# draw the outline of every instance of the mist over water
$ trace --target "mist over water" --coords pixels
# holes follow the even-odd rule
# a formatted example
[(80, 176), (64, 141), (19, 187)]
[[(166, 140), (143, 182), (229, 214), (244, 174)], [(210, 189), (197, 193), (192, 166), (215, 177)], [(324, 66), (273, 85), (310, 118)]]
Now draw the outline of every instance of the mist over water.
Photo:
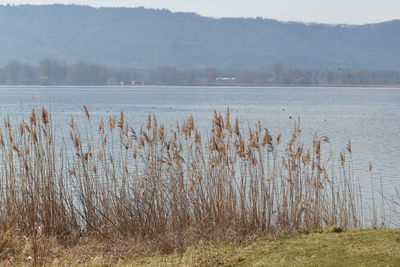
[(400, 89), (384, 88), (258, 88), (228, 87), (0, 87), (0, 114), (2, 118), (9, 115), (14, 122), (18, 122), (23, 118), (27, 118), (32, 108), (44, 105), (50, 109), (56, 130), (67, 135), (66, 126), (72, 115), (79, 125), (84, 122), (83, 105), (88, 107), (93, 118), (106, 117), (124, 112), (132, 127), (137, 128), (144, 124), (149, 113), (154, 113), (160, 122), (167, 127), (181, 121), (192, 115), (198, 125), (206, 135), (210, 128), (213, 111), (225, 112), (229, 106), (233, 118), (238, 116), (243, 126), (254, 126), (258, 120), (274, 135), (282, 133), (285, 141), (290, 136), (295, 120), (300, 116), (303, 140), (307, 143), (315, 131), (320, 136), (329, 136), (335, 155), (345, 148), (346, 144), (351, 140), (353, 149), (353, 162), (355, 178), (360, 181), (364, 191), (368, 192), (370, 186), (369, 161), (373, 164), (373, 177), (376, 188), (380, 186), (379, 176), (382, 177), (384, 194), (389, 195), (394, 193), (394, 187), (400, 186), (400, 136)]

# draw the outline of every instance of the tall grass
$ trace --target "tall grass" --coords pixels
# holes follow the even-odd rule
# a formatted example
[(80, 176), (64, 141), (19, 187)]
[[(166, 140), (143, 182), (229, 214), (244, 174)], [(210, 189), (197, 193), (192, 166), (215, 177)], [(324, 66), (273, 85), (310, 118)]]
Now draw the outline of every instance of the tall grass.
[(86, 125), (78, 125), (72, 118), (69, 124), (69, 136), (62, 140), (56, 140), (50, 113), (46, 109), (32, 110), (30, 117), (15, 125), (6, 117), (0, 131), (0, 166), (1, 170), (0, 223), (34, 238), (43, 235), (69, 239), (73, 236), (95, 235), (101, 237), (135, 238), (139, 240), (172, 240), (174, 245), (189, 243), (195, 240), (221, 238), (242, 238), (249, 236), (327, 227), (355, 228), (361, 225), (362, 212), (356, 186), (347, 159), (352, 154), (350, 142), (338, 156), (333, 155), (328, 137), (313, 136), (309, 146), (305, 146), (301, 138), (300, 120), (295, 123), (293, 132), (287, 144), (282, 144), (282, 135), (274, 136), (259, 123), (248, 129), (242, 129), (237, 118), (232, 120), (229, 109), (226, 114), (214, 113), (212, 124), (208, 137), (202, 136), (192, 117), (168, 129), (151, 114), (140, 129), (131, 128), (123, 112), (116, 116), (94, 120), (85, 106)]

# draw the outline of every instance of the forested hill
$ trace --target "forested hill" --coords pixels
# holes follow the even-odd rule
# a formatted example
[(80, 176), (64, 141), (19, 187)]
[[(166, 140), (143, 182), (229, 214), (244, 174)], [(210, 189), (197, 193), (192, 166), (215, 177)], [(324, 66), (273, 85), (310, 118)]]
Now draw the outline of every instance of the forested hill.
[(48, 6), (0, 6), (0, 66), (12, 59), (34, 62), (44, 58), (54, 58), (71, 63), (81, 60), (138, 67), (150, 67), (166, 65), (184, 68), (211, 66), (222, 68), (257, 68), (268, 66), (273, 62), (278, 61), (288, 65), (309, 68), (340, 68), (394, 70), (400, 70), (400, 20), (383, 23), (358, 26), (288, 23), (265, 19), (248, 19), (232, 18), (216, 19), (204, 17), (191, 13), (175, 13), (165, 10), (155, 10), (140, 8), (95, 8), (79, 6), (52, 5)]

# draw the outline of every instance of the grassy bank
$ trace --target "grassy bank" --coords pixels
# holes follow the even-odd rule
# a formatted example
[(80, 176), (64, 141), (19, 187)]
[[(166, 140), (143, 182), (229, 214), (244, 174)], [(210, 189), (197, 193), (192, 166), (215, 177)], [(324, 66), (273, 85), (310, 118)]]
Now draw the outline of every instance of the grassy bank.
[[(132, 252), (132, 248), (126, 243), (101, 243), (91, 240), (82, 240), (73, 247), (65, 247), (52, 240), (45, 242), (46, 250), (41, 259), (41, 264), (52, 266), (183, 266), (399, 266), (400, 260), (400, 230), (354, 230), (338, 233), (331, 231), (320, 231), (291, 235), (285, 235), (274, 238), (265, 238), (242, 243), (214, 242), (210, 241), (196, 244), (189, 247), (183, 252), (168, 254), (144, 252), (139, 254)], [(30, 246), (21, 238), (17, 240), (8, 233), (8, 243), (3, 239), (1, 245), (1, 258), (0, 265), (5, 266), (28, 266), (32, 265)]]
[[(180, 124), (165, 125), (150, 114), (142, 127), (133, 128), (123, 113), (105, 118), (94, 118), (85, 106), (82, 113), (86, 122), (80, 125), (72, 118), (63, 137), (55, 130), (50, 113), (44, 108), (33, 110), (25, 120), (13, 123), (7, 116), (0, 130), (0, 224), (5, 235), (1, 239), (5, 246), (12, 240), (25, 239), (16, 242), (17, 249), (23, 243), (29, 244), (33, 264), (37, 265), (50, 256), (49, 251), (62, 245), (66, 251), (86, 243), (90, 252), (95, 244), (114, 251), (111, 255), (119, 255), (118, 250), (127, 250), (136, 253), (161, 252), (165, 253), (190, 252), (194, 244), (212, 241), (239, 243), (249, 242), (257, 238), (337, 227), (346, 231), (363, 227), (364, 213), (360, 188), (352, 174), (352, 147), (350, 141), (339, 154), (334, 154), (328, 137), (315, 134), (307, 141), (302, 140), (300, 122), (296, 121), (293, 132), (284, 138), (279, 134), (275, 136), (260, 122), (255, 122), (253, 127), (242, 127), (238, 119), (232, 119), (229, 110), (224, 114), (215, 112), (207, 136), (198, 128), (192, 116)], [(373, 225), (377, 225), (374, 201), (372, 216)], [(105, 241), (112, 243), (109, 247), (102, 245)], [(85, 255), (78, 251), (71, 254)]]

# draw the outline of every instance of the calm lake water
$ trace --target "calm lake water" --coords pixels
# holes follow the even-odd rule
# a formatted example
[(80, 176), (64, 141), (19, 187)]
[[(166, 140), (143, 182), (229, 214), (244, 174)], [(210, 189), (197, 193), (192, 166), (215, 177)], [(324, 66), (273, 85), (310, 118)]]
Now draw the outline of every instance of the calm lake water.
[(329, 136), (335, 151), (341, 151), (350, 139), (353, 145), (353, 158), (355, 175), (366, 189), (369, 185), (368, 163), (372, 161), (374, 168), (374, 177), (377, 186), (381, 175), (385, 194), (392, 194), (396, 186), (400, 187), (400, 89), (386, 88), (264, 88), (222, 87), (0, 87), (0, 117), (8, 115), (17, 120), (28, 114), (32, 108), (42, 104), (50, 108), (57, 127), (65, 126), (72, 115), (77, 121), (84, 120), (82, 106), (86, 105), (94, 117), (116, 114), (123, 110), (130, 123), (137, 127), (146, 122), (147, 113), (154, 113), (160, 121), (167, 125), (182, 121), (190, 115), (194, 117), (198, 125), (205, 131), (209, 129), (213, 111), (225, 111), (230, 106), (233, 117), (238, 116), (244, 126), (256, 124), (259, 119), (274, 134), (282, 133), (287, 139), (292, 131), (295, 118), (301, 117), (302, 135), (305, 140), (309, 140), (315, 131), (321, 136), (325, 135)]

